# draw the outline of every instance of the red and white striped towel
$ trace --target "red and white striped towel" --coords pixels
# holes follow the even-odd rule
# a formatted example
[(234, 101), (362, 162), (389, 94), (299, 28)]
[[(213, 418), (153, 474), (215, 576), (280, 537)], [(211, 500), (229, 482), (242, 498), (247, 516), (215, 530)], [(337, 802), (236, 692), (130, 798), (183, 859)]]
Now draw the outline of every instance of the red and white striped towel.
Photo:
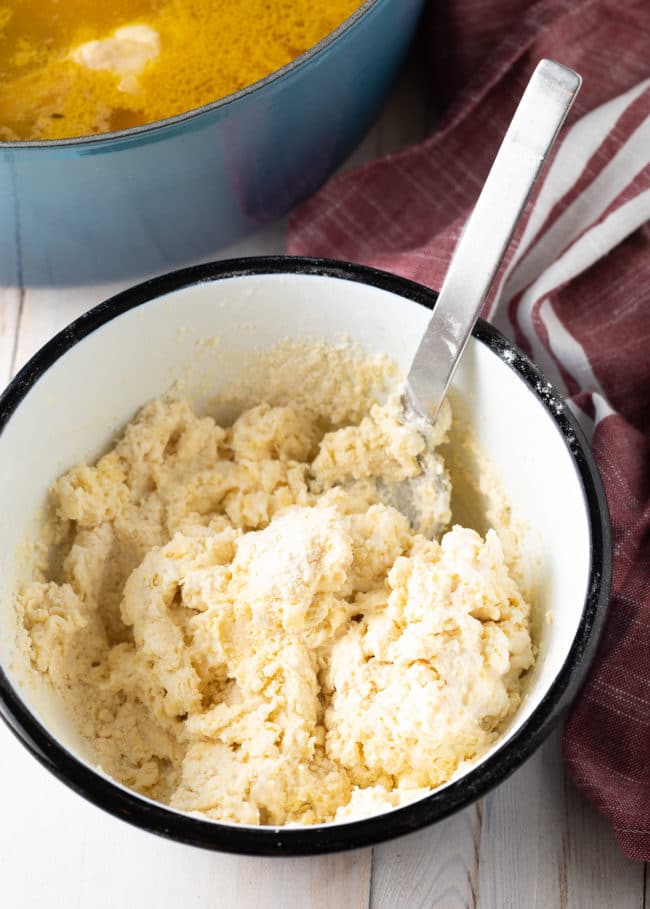
[(650, 861), (650, 227), (650, 0), (451, 0), (436, 4), (425, 24), (433, 84), (448, 107), (438, 130), (424, 143), (337, 177), (297, 211), (291, 219), (288, 249), (291, 254), (321, 255), (367, 263), (439, 288), (462, 225), (474, 202), (528, 78), (539, 59), (549, 57), (571, 66), (585, 78), (582, 90), (533, 200), (484, 314), (529, 353), (567, 397), (590, 439), (605, 482), (613, 524), (615, 551), (613, 591), (605, 632), (590, 677), (568, 718), (564, 734), (564, 757), (573, 779), (611, 821), (622, 850), (631, 857)]

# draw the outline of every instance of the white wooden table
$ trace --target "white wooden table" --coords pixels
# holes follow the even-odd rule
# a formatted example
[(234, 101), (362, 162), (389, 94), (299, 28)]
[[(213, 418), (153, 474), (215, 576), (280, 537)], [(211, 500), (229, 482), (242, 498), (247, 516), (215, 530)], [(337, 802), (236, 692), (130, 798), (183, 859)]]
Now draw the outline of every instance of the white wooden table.
[[(606, 823), (574, 788), (563, 772), (558, 732), (508, 781), (473, 807), (428, 830), (371, 849), (326, 857), (291, 859), (262, 859), (214, 854), (169, 842), (131, 827), (101, 812), (52, 778), (0, 724), (0, 905), (4, 909), (131, 909), (186, 909), (251, 909), (256, 906), (265, 909), (362, 909), (417, 909), (421, 907), (479, 907), (483, 909), (549, 909), (553, 907), (596, 909), (640, 909), (645, 906), (646, 871), (643, 865), (624, 860)], [(72, 319), (125, 285), (117, 284), (76, 288), (0, 288), (0, 386), (4, 385), (37, 348)], [(394, 149), (418, 138), (424, 132), (427, 108), (413, 73), (406, 73), (385, 112), (348, 165)], [(284, 221), (226, 250), (215, 250), (214, 257), (283, 252), (285, 228)]]

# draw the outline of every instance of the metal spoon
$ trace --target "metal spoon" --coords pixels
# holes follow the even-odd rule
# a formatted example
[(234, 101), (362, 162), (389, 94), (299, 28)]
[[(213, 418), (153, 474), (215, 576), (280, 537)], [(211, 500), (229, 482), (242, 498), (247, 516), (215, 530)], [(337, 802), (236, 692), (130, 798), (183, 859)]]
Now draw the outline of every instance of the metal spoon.
[[(456, 247), (430, 320), (418, 348), (407, 376), (403, 395), (404, 419), (434, 424), (466, 345), (539, 173), (581, 85), (581, 77), (573, 71), (553, 61), (543, 59), (536, 68), (526, 88), (504, 138), (479, 197)], [(415, 504), (415, 486), (427, 481), (439, 484), (443, 481), (438, 477), (426, 477), (426, 461), (422, 461), (423, 474), (384, 490), (385, 496), (417, 526), (418, 514)]]

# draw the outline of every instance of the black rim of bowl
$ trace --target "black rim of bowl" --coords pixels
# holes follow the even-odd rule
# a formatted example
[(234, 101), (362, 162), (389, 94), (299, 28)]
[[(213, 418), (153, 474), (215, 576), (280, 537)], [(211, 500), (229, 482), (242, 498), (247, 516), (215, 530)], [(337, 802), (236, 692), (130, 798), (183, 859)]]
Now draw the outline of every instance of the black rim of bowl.
[[(99, 775), (60, 744), (28, 710), (0, 666), (0, 712), (11, 729), (34, 756), (68, 786), (104, 810), (143, 829), (198, 847), (245, 854), (282, 855), (314, 854), (363, 847), (411, 832), (440, 820), (473, 802), (507, 777), (539, 746), (584, 680), (602, 628), (611, 584), (611, 536), (607, 504), (600, 476), (584, 436), (563, 400), (535, 365), (492, 326), (479, 321), (473, 336), (494, 351), (519, 377), (542, 404), (562, 436), (583, 487), (591, 533), (591, 560), (589, 586), (580, 622), (563, 667), (530, 717), (490, 758), (458, 780), (420, 800), (385, 814), (339, 824), (298, 827), (252, 827), (211, 821), (176, 812), (159, 803), (155, 803)], [(431, 308), (435, 304), (436, 293), (414, 282), (370, 268), (337, 261), (277, 256), (227, 260), (187, 268), (149, 280), (108, 299), (81, 316), (42, 347), (20, 371), (0, 397), (0, 436), (17, 407), (48, 368), (83, 338), (122, 313), (189, 285), (251, 275), (276, 274), (318, 275), (370, 285)]]
[(386, 0), (363, 0), (359, 7), (355, 10), (335, 28), (314, 45), (283, 66), (258, 80), (236, 91), (202, 105), (174, 115), (125, 129), (53, 140), (28, 140), (0, 141), (0, 149), (37, 148), (57, 148), (69, 146), (78, 146), (85, 148), (91, 145), (110, 142), (150, 133), (194, 118), (204, 113), (230, 105), (243, 97), (253, 93), (282, 78), (289, 73), (309, 63), (316, 57), (325, 52), (329, 46), (350, 29), (358, 25), (373, 8)]

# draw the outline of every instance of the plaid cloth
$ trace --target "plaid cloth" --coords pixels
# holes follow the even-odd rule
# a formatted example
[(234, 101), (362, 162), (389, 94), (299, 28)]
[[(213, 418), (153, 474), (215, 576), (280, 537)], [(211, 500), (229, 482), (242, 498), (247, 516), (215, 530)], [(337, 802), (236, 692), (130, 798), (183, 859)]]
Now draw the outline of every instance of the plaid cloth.
[(622, 850), (633, 859), (650, 860), (650, 231), (650, 0), (452, 0), (435, 4), (423, 26), (431, 82), (444, 113), (438, 128), (425, 142), (335, 178), (292, 215), (287, 250), (292, 254), (327, 256), (371, 264), (439, 288), (452, 251), (530, 74), (540, 58), (549, 57), (580, 71), (585, 82), (530, 205), (483, 314), (528, 352), (567, 398), (588, 434), (603, 477), (611, 511), (615, 544), (613, 590), (604, 636), (587, 682), (568, 716), (563, 738), (565, 763), (576, 784), (610, 820)]

